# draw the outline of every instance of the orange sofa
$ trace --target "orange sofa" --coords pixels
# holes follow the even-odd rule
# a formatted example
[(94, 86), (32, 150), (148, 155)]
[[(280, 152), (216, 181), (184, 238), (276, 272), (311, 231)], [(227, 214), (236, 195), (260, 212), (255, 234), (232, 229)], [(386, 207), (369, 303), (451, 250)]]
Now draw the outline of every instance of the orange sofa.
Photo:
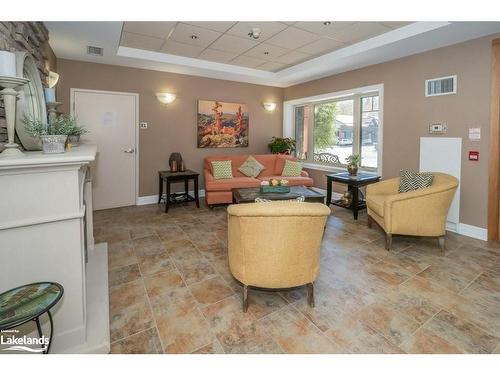
[[(248, 177), (241, 173), (238, 169), (245, 161), (249, 155), (227, 155), (209, 156), (204, 159), (204, 168), (205, 198), (208, 205), (232, 203), (232, 188), (242, 188), (259, 187), (262, 180), (269, 180), (275, 178), (288, 180), (290, 185), (296, 185), (313, 186), (313, 180), (306, 171), (301, 171), (301, 176), (295, 177), (282, 177), (281, 175), (286, 159), (296, 161), (295, 157), (288, 155), (269, 154), (259, 155), (251, 155), (265, 167), (256, 178)], [(221, 179), (217, 180), (213, 177), (211, 161), (222, 161), (225, 160), (232, 160), (232, 169), (233, 179)]]

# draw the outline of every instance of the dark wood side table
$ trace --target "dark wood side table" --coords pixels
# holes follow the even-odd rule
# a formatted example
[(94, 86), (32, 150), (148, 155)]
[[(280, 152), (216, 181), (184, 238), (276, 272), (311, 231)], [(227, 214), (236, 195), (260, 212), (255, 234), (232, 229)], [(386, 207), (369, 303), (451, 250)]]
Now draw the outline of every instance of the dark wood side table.
[[(352, 210), (354, 219), (357, 220), (358, 216), (358, 211), (366, 208), (366, 203), (363, 194), (360, 190), (361, 187), (377, 182), (381, 179), (381, 177), (373, 174), (358, 172), (356, 176), (352, 176), (347, 172), (334, 173), (336, 174), (327, 175), (327, 205), (333, 204), (333, 205)], [(352, 198), (350, 203), (346, 203), (341, 200), (336, 200), (332, 201), (332, 186), (333, 182), (341, 183), (348, 185), (348, 191), (351, 191)]]
[[(165, 212), (168, 212), (170, 204), (189, 202), (195, 202), (197, 207), (200, 208), (199, 204), (198, 181), (199, 173), (191, 170), (187, 170), (183, 172), (159, 171), (159, 197), (158, 204), (160, 204), (163, 198), (165, 201)], [(184, 181), (185, 192), (181, 193), (171, 193), (171, 183), (176, 182), (180, 182)], [(194, 180), (194, 197), (189, 194), (189, 180)], [(165, 182), (166, 188), (166, 194), (163, 193), (163, 186)]]

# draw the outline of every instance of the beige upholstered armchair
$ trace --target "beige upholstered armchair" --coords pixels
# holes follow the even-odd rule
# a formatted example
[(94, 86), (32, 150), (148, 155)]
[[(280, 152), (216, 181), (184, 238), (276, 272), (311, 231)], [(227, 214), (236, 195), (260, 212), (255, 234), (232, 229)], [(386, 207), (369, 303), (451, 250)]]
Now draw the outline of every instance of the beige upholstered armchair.
[(453, 197), (458, 185), (458, 181), (455, 177), (442, 173), (432, 173), (434, 177), (432, 186), (409, 192), (398, 193), (400, 178), (395, 178), (379, 182), (368, 186), (366, 193), (366, 198), (368, 213), (368, 226), (374, 221), (386, 232), (386, 249), (390, 250), (392, 242), (392, 235), (397, 234), (402, 235), (425, 236), (438, 237), (440, 246), (444, 251), (444, 240), (446, 220)]
[(319, 203), (307, 203), (287, 201), (277, 201), (268, 203), (255, 203), (232, 205), (228, 206), (228, 251), (230, 270), (234, 277), (243, 284), (243, 308), (246, 312), (248, 305), (248, 287), (279, 289), (308, 285), (308, 300), (310, 305), (314, 307), (314, 282), (319, 272), (320, 254), (320, 248), (326, 221), (331, 211), (326, 205)]

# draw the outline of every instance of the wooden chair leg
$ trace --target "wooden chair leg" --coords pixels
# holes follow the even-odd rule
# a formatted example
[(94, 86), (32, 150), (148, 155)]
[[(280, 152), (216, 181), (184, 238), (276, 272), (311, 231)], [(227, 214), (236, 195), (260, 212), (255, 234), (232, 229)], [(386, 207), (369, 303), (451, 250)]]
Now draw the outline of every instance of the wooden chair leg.
[(246, 312), (247, 312), (248, 308), (248, 285), (244, 285), (243, 288), (243, 311)]
[(388, 233), (386, 233), (385, 240), (385, 246), (387, 251), (390, 251), (392, 244), (392, 234)]
[(315, 307), (314, 292), (314, 282), (310, 282), (312, 283), (307, 284), (308, 292), (308, 302), (310, 306), (311, 307)]

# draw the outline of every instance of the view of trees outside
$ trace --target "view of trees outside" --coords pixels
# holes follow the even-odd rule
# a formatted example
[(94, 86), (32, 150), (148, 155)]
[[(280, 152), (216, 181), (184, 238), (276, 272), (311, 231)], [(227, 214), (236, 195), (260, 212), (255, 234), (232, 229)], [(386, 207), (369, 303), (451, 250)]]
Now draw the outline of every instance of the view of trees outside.
[(352, 139), (353, 119), (354, 101), (351, 99), (347, 100), (319, 104), (314, 107), (314, 154), (328, 153), (337, 156), (340, 163), (345, 165), (345, 158), (352, 154)]

